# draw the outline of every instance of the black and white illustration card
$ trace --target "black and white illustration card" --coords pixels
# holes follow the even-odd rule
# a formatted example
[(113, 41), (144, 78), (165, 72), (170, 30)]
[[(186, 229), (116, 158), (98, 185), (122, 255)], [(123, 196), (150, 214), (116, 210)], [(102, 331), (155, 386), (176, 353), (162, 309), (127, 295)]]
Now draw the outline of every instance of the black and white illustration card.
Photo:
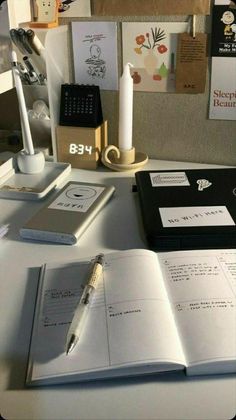
[(236, 8), (230, 8), (230, 6), (224, 5), (214, 5), (213, 9), (212, 18), (212, 32), (211, 55), (214, 57), (236, 57)]

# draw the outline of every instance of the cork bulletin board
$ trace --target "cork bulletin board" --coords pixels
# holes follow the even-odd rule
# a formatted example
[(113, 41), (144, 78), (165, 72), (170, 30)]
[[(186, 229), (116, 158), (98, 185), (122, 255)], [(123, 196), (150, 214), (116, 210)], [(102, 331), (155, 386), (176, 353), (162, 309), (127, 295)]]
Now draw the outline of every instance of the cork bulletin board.
[[(208, 119), (209, 111), (209, 94), (211, 62), (208, 58), (207, 82), (205, 92), (200, 94), (167, 93), (155, 92), (134, 92), (133, 125), (133, 144), (137, 150), (147, 153), (150, 158), (166, 160), (183, 161), (229, 165), (236, 165), (236, 121), (228, 121), (212, 120)], [(90, 18), (82, 18), (60, 19), (60, 24), (68, 24), (72, 21), (86, 20), (97, 21), (112, 21), (117, 22), (118, 32), (118, 71), (121, 76), (123, 55), (122, 46), (122, 22), (189, 22), (192, 18), (191, 14), (196, 14), (196, 32), (207, 33), (210, 41), (211, 25), (211, 14), (212, 0), (91, 0), (91, 10), (92, 14)], [(101, 96), (104, 119), (108, 120), (108, 144), (118, 144), (118, 91), (102, 91)], [(68, 55), (72, 57), (71, 50)]]
[(108, 15), (117, 16), (117, 15), (122, 16), (133, 15), (138, 16), (153, 15), (185, 15), (189, 14), (210, 15), (210, 0), (135, 0), (93, 0), (92, 9), (92, 13), (95, 15), (100, 15), (104, 16)]
[[(236, 165), (236, 121), (214, 120), (209, 120), (209, 94), (211, 61), (209, 57), (208, 62), (207, 83), (205, 93), (195, 94), (151, 92), (134, 92), (133, 135), (133, 144), (137, 150), (147, 153), (150, 158), (166, 160), (183, 161), (229, 165)], [(122, 22), (190, 22), (192, 14), (196, 14), (196, 32), (207, 33), (209, 37), (209, 48), (211, 39), (211, 12), (212, 0), (91, 0), (91, 17), (69, 17), (59, 18), (60, 25), (68, 25), (71, 31), (71, 21), (113, 21), (117, 23), (118, 32), (118, 71), (121, 76), (123, 55), (122, 46)], [(104, 119), (108, 121), (108, 144), (118, 144), (118, 91), (109, 91), (101, 90), (101, 96)], [(72, 42), (68, 54), (71, 67), (71, 80), (73, 83), (73, 65)], [(0, 100), (3, 104), (2, 108), (7, 110), (5, 95), (0, 95)]]

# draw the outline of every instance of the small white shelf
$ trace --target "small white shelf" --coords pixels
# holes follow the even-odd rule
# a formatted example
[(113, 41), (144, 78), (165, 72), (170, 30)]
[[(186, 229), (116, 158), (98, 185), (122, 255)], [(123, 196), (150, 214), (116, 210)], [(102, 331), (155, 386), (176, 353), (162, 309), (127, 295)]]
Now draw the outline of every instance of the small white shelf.
[(31, 21), (31, 1), (29, 0), (8, 0), (8, 6), (9, 22), (10, 28), (17, 28), (20, 24)]

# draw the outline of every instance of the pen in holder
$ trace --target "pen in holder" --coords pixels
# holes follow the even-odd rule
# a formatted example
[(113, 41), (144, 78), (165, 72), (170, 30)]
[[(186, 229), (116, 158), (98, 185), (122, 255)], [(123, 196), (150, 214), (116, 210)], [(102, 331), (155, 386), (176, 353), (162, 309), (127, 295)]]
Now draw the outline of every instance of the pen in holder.
[(19, 171), (26, 174), (33, 174), (41, 172), (44, 168), (45, 164), (45, 159), (43, 154), (41, 151), (35, 152), (32, 139), (29, 123), (25, 101), (24, 94), (19, 71), (17, 65), (17, 57), (15, 51), (12, 51), (11, 57), (12, 63), (12, 67), (13, 75), (18, 101), (20, 116), (24, 149), (19, 152), (17, 156), (17, 163)]
[(125, 171), (134, 170), (139, 168), (146, 164), (148, 160), (148, 156), (144, 153), (136, 152), (134, 146), (129, 150), (120, 149), (113, 145), (108, 145), (102, 152), (101, 160), (103, 164), (113, 170), (120, 171)]
[(119, 147), (112, 145), (105, 148), (102, 152), (101, 160), (103, 164), (113, 170), (120, 171), (127, 171), (136, 169), (144, 165), (149, 160), (146, 154), (134, 151), (136, 150), (132, 145), (132, 136), (133, 114), (133, 79), (130, 73), (130, 67), (134, 67), (130, 63), (126, 63), (122, 76), (120, 79), (119, 96)]

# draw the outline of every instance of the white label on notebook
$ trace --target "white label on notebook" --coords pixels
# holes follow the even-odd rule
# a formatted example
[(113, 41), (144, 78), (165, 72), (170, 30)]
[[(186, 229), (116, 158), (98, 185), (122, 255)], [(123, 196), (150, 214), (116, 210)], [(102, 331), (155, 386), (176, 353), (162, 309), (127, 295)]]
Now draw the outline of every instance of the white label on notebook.
[(188, 227), (213, 226), (218, 226), (235, 225), (235, 223), (226, 207), (224, 206), (199, 206), (195, 207), (182, 207), (160, 208), (159, 209), (163, 227)]
[(187, 177), (185, 172), (157, 172), (153, 173), (150, 173), (151, 182), (153, 187), (160, 187), (165, 186), (163, 187), (172, 186), (188, 186), (190, 185)]
[(48, 208), (52, 209), (56, 209), (60, 210), (69, 211), (86, 212), (104, 190), (104, 187), (80, 185), (78, 186), (71, 184), (50, 204)]

